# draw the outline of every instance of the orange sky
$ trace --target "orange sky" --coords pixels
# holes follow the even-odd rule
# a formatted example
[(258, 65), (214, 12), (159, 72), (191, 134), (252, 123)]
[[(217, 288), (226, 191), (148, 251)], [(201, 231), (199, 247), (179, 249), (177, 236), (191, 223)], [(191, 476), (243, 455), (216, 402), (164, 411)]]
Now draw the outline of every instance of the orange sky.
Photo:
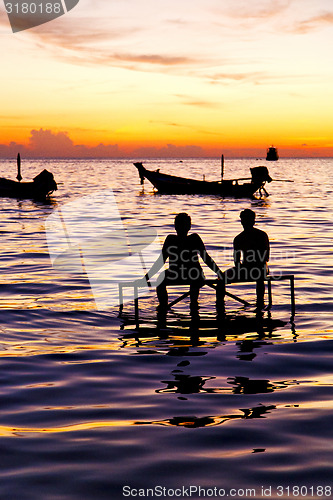
[(5, 10), (0, 11), (1, 66), (0, 156), (13, 156), (19, 148), (26, 156), (182, 156), (264, 156), (267, 146), (274, 144), (279, 148), (280, 156), (333, 156), (333, 68), (331, 51), (333, 28), (333, 10), (331, 0), (223, 0), (194, 0), (190, 3), (171, 0), (123, 0), (119, 2), (80, 0), (79, 4), (66, 15), (35, 28), (12, 34)]

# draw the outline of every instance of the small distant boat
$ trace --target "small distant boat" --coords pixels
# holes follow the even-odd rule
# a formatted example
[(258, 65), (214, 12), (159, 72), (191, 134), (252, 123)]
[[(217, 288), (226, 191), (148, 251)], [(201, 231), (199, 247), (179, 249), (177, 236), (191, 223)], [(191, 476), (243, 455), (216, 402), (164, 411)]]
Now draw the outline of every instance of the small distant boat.
[(267, 151), (266, 161), (277, 161), (279, 158), (277, 148), (276, 148), (273, 146), (272, 146), (268, 148)]
[[(256, 191), (263, 192), (268, 195), (267, 191), (264, 188), (265, 183), (272, 181), (266, 166), (260, 166), (251, 168), (251, 178), (246, 178), (216, 181), (197, 180), (160, 173), (159, 169), (155, 171), (148, 170), (139, 162), (134, 163), (138, 171), (142, 185), (145, 179), (152, 183), (158, 192), (164, 194), (203, 194), (218, 195), (223, 197), (246, 198), (253, 197)], [(249, 182), (239, 182), (241, 181), (251, 181)]]
[(42, 201), (48, 198), (57, 188), (57, 184), (54, 179), (53, 174), (45, 169), (35, 177), (34, 177), (32, 182), (21, 182), (22, 178), (21, 171), (21, 160), (20, 153), (17, 154), (17, 181), (4, 178), (0, 178), (0, 197), (6, 197), (22, 199), (33, 199)]

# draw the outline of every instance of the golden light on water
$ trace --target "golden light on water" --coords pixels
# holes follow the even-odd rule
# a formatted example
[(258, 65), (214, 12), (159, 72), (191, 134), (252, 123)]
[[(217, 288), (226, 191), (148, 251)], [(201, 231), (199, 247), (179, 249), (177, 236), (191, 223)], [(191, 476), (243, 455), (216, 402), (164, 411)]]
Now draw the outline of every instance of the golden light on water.
[[(24, 357), (55, 354), (68, 354), (86, 351), (100, 351), (101, 349), (109, 351), (116, 351), (121, 347), (121, 342), (104, 343), (93, 345), (86, 344), (80, 345), (75, 344), (73, 345), (54, 345), (50, 342), (46, 344), (44, 339), (39, 341), (28, 341), (26, 342), (22, 341), (18, 344), (11, 342), (0, 342), (4, 346), (0, 353), (0, 357)], [(94, 363), (103, 362), (106, 360), (100, 359), (91, 359), (89, 360), (85, 360), (84, 363)], [(76, 363), (73, 361), (68, 361), (68, 363)]]
[(130, 421), (122, 420), (117, 421), (109, 421), (91, 422), (76, 424), (60, 427), (22, 427), (0, 426), (0, 436), (5, 437), (17, 437), (22, 436), (29, 434), (44, 434), (67, 433), (91, 430), (96, 429), (112, 427), (121, 427), (133, 425)]

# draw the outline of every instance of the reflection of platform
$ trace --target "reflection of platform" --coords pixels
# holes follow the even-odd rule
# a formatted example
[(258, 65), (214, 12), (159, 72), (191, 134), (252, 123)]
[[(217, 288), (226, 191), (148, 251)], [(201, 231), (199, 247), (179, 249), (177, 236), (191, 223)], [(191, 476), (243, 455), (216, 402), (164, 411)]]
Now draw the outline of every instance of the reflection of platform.
[[(283, 328), (287, 325), (286, 321), (271, 318), (269, 312), (267, 317), (256, 317), (255, 315), (247, 316), (228, 315), (221, 320), (214, 318), (201, 317), (194, 320), (184, 317), (171, 317), (167, 325), (160, 326), (158, 321), (153, 326), (148, 324), (147, 320), (137, 329), (124, 330), (122, 334), (122, 338), (125, 342), (134, 339), (141, 342), (147, 341), (150, 347), (160, 345), (160, 341), (164, 341), (168, 338), (168, 346), (173, 345), (181, 346), (182, 345), (199, 345), (198, 342), (206, 342), (234, 341), (241, 340), (246, 356), (252, 355), (252, 340), (244, 340), (244, 335), (251, 335), (251, 338), (260, 339), (271, 338), (275, 330)], [(126, 326), (130, 326), (130, 321)]]
[[(263, 281), (267, 282), (268, 296), (268, 304), (267, 309), (272, 308), (272, 282), (285, 281), (289, 281), (290, 291), (290, 298), (291, 312), (292, 318), (295, 314), (295, 303), (294, 280), (294, 275), (290, 274), (285, 275), (267, 275)], [(145, 285), (140, 285), (140, 282), (132, 281), (134, 282), (123, 282), (119, 283), (119, 294), (120, 314), (123, 309), (123, 291), (125, 287), (133, 288), (135, 315), (136, 326), (139, 327), (139, 289)], [(190, 291), (187, 291), (168, 304), (168, 309), (172, 309), (170, 308), (190, 295)], [(251, 304), (245, 300), (227, 291), (224, 294), (246, 306), (250, 306)], [(204, 285), (209, 286), (217, 291), (219, 281), (217, 280), (209, 279), (204, 281)], [(227, 284), (226, 287), (234, 284), (251, 283), (256, 283), (256, 280), (245, 280), (243, 281), (235, 281)], [(187, 285), (174, 285), (172, 287), (185, 286)]]
[(227, 422), (237, 419), (248, 419), (263, 418), (264, 415), (276, 409), (276, 405), (260, 405), (255, 407), (247, 409), (240, 409), (239, 413), (226, 415), (196, 417), (198, 416), (178, 416), (171, 418), (162, 420), (150, 421), (136, 421), (134, 425), (152, 425), (173, 426), (191, 428), (196, 428), (220, 425)]

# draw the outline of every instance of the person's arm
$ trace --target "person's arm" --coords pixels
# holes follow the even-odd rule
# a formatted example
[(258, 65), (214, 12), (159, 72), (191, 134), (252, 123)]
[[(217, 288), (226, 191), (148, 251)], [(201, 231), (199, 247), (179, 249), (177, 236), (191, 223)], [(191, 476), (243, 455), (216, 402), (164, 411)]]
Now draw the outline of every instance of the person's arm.
[(215, 273), (216, 273), (219, 279), (223, 279), (223, 273), (219, 268), (215, 262), (210, 256), (207, 251), (203, 242), (201, 238), (197, 234), (198, 242), (198, 247), (199, 253), (202, 259), (209, 268)]

